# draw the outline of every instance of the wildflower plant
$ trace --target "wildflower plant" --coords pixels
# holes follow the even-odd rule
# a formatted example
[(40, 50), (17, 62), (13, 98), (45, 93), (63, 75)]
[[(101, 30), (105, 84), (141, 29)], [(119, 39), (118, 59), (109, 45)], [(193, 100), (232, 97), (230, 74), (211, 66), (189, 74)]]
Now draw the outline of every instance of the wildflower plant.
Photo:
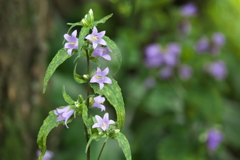
[[(60, 124), (64, 124), (67, 128), (72, 129), (67, 124), (74, 120), (76, 116), (80, 116), (84, 125), (86, 139), (87, 141), (86, 146), (87, 160), (90, 160), (90, 145), (93, 140), (105, 139), (103, 146), (99, 154), (98, 159), (99, 159), (106, 143), (109, 138), (117, 140), (127, 160), (131, 160), (131, 152), (129, 143), (122, 131), (123, 126), (125, 119), (125, 110), (121, 90), (116, 80), (113, 79), (109, 73), (109, 68), (107, 67), (103, 70), (101, 70), (101, 65), (98, 59), (103, 58), (110, 61), (112, 56), (116, 56), (119, 67), (122, 60), (120, 51), (116, 44), (109, 38), (105, 35), (107, 31), (98, 31), (97, 25), (103, 23), (113, 15), (111, 14), (97, 21), (94, 20), (93, 12), (91, 9), (80, 22), (74, 23), (68, 23), (70, 27), (67, 34), (64, 34), (65, 42), (64, 47), (59, 50), (48, 66), (44, 79), (43, 93), (45, 92), (48, 83), (55, 70), (66, 60), (73, 56), (76, 56), (75, 61), (79, 58), (86, 57), (87, 63), (87, 73), (83, 75), (79, 75), (76, 71), (76, 66), (73, 72), (73, 76), (75, 81), (80, 84), (84, 84), (88, 87), (84, 95), (80, 94), (77, 100), (73, 100), (67, 93), (64, 86), (63, 89), (63, 97), (67, 104), (67, 105), (58, 107), (54, 110), (50, 111), (48, 116), (44, 121), (39, 131), (37, 140), (38, 146), (41, 151), (39, 156), (39, 160), (42, 160), (47, 149), (46, 144), (47, 137), (51, 130)], [(108, 110), (103, 103), (107, 101), (115, 108), (117, 120), (110, 120)], [(98, 115), (90, 115), (88, 110), (92, 107), (99, 108), (99, 112), (106, 111), (103, 118)], [(98, 67), (91, 71), (90, 61), (98, 63)], [(70, 35), (69, 33), (75, 26), (81, 26), (81, 31), (74, 30)]]

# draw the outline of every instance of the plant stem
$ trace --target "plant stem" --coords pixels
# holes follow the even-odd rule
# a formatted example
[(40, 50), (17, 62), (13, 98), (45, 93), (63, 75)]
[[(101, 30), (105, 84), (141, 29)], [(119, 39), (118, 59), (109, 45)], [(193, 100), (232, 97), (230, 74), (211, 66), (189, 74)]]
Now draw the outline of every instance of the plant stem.
[[(86, 104), (89, 109), (90, 105), (89, 107), (90, 102), (88, 101), (90, 101), (89, 97), (90, 93), (90, 85), (88, 81), (87, 86), (87, 104)], [(90, 62), (89, 57), (88, 50), (86, 51), (87, 63), (87, 72), (89, 76), (90, 74)], [(88, 144), (89, 139), (88, 130), (86, 126), (84, 124), (86, 137), (87, 142)], [(87, 160), (90, 160), (90, 147), (89, 145), (87, 152)]]
[(106, 142), (104, 142), (104, 143), (99, 154), (98, 159), (99, 160), (100, 160), (101, 155), (106, 144)]

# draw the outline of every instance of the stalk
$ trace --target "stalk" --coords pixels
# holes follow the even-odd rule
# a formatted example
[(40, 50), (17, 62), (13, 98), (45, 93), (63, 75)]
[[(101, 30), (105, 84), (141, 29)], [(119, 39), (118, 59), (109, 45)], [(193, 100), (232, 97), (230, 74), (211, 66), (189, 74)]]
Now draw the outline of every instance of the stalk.
[(104, 142), (104, 143), (99, 154), (98, 159), (99, 160), (100, 160), (101, 155), (106, 144), (106, 142)]

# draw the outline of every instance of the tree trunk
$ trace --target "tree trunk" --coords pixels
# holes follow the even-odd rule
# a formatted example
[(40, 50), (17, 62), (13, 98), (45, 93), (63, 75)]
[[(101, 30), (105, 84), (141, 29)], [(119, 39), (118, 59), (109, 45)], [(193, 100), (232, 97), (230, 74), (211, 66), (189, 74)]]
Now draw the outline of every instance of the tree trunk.
[(2, 160), (33, 160), (36, 155), (36, 135), (39, 129), (36, 125), (40, 123), (38, 113), (40, 107), (43, 103), (42, 87), (43, 77), (45, 73), (45, 63), (47, 52), (47, 45), (46, 40), (47, 36), (49, 9), (48, 0), (0, 0), (1, 9), (0, 10), (0, 148), (0, 156)]

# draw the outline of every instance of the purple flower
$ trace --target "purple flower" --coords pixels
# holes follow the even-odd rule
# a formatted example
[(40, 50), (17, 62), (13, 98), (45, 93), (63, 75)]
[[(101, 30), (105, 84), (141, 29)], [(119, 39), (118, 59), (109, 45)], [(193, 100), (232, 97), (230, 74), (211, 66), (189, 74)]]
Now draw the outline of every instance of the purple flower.
[(112, 84), (112, 80), (110, 78), (106, 77), (105, 76), (109, 73), (109, 69), (108, 67), (106, 68), (102, 72), (100, 68), (97, 68), (97, 71), (93, 76), (90, 81), (90, 83), (99, 83), (100, 89), (101, 91), (104, 86), (104, 83), (111, 84)]
[(208, 131), (207, 136), (207, 147), (209, 151), (215, 151), (218, 147), (222, 141), (223, 137), (221, 132), (215, 129), (212, 129)]
[(187, 80), (191, 77), (192, 73), (192, 68), (190, 66), (186, 65), (182, 65), (179, 70), (179, 77), (183, 80)]
[(191, 17), (196, 15), (197, 13), (197, 8), (195, 4), (193, 3), (188, 3), (184, 5), (181, 7), (181, 12), (183, 16), (187, 17)]
[(212, 40), (215, 45), (220, 47), (221, 45), (222, 47), (225, 43), (225, 38), (224, 34), (217, 32), (218, 33), (214, 33), (212, 37)]
[[(54, 155), (52, 151), (47, 150), (45, 153), (45, 154), (42, 159), (43, 160), (51, 160), (53, 156)], [(39, 149), (37, 152), (38, 157), (39, 155), (40, 157), (41, 152)]]
[(161, 49), (160, 45), (156, 44), (150, 44), (152, 45), (148, 45), (145, 50), (145, 63), (147, 67), (151, 68), (155, 68), (159, 67), (162, 63), (162, 58), (160, 54), (161, 50)]
[(107, 60), (111, 60), (111, 58), (109, 54), (106, 53), (112, 52), (106, 47), (98, 47), (100, 46), (96, 47), (92, 54), (93, 56), (98, 57), (102, 57)]
[(203, 53), (208, 51), (210, 46), (210, 42), (209, 42), (208, 38), (204, 37), (202, 38), (196, 43), (195, 48), (198, 53)]
[(163, 63), (168, 66), (172, 66), (172, 67), (176, 65), (178, 61), (178, 55), (180, 54), (181, 50), (180, 46), (176, 43), (169, 43), (167, 46), (166, 50), (161, 52), (162, 57), (163, 59)]
[(162, 68), (159, 73), (160, 78), (165, 80), (170, 78), (171, 77), (173, 73), (173, 69), (171, 67), (167, 66), (163, 68)]
[(180, 22), (178, 26), (178, 29), (181, 34), (182, 32), (182, 34), (187, 36), (187, 34), (188, 36), (191, 31), (192, 27), (189, 21), (188, 20), (184, 20)]
[(98, 45), (98, 44), (105, 45), (107, 44), (105, 40), (104, 40), (101, 38), (105, 35), (106, 31), (103, 31), (98, 33), (98, 31), (96, 27), (94, 25), (93, 29), (92, 34), (87, 35), (85, 38), (91, 41), (93, 45), (94, 50)]
[(105, 101), (105, 98), (100, 96), (100, 95), (96, 97), (94, 97), (94, 105), (93, 103), (92, 107), (100, 108), (102, 110), (100, 111), (105, 111), (105, 106), (101, 104)]
[(96, 115), (95, 117), (97, 121), (97, 123), (96, 123), (91, 127), (94, 128), (98, 128), (98, 127), (102, 129), (104, 131), (106, 131), (109, 127), (110, 124), (114, 124), (115, 122), (113, 120), (109, 120), (109, 114), (107, 113), (106, 112), (103, 118), (103, 120), (100, 116)]
[(77, 36), (77, 30), (74, 30), (71, 35), (71, 36), (67, 34), (64, 34), (64, 38), (69, 42), (65, 43), (64, 48), (67, 49), (69, 50), (67, 51), (70, 56), (72, 54), (72, 50), (74, 49), (78, 49), (78, 40), (76, 36)]
[(54, 111), (55, 115), (59, 115), (58, 116), (56, 120), (57, 121), (65, 121), (65, 124), (68, 129), (70, 127), (67, 126), (67, 122), (68, 120), (72, 115), (74, 111), (74, 109), (69, 110), (70, 108), (70, 106), (68, 106), (61, 109), (58, 109), (58, 108), (55, 110)]
[(214, 62), (209, 65), (206, 70), (207, 70), (208, 73), (216, 79), (219, 80), (223, 80), (227, 75), (227, 70), (224, 62), (219, 60), (219, 61)]

